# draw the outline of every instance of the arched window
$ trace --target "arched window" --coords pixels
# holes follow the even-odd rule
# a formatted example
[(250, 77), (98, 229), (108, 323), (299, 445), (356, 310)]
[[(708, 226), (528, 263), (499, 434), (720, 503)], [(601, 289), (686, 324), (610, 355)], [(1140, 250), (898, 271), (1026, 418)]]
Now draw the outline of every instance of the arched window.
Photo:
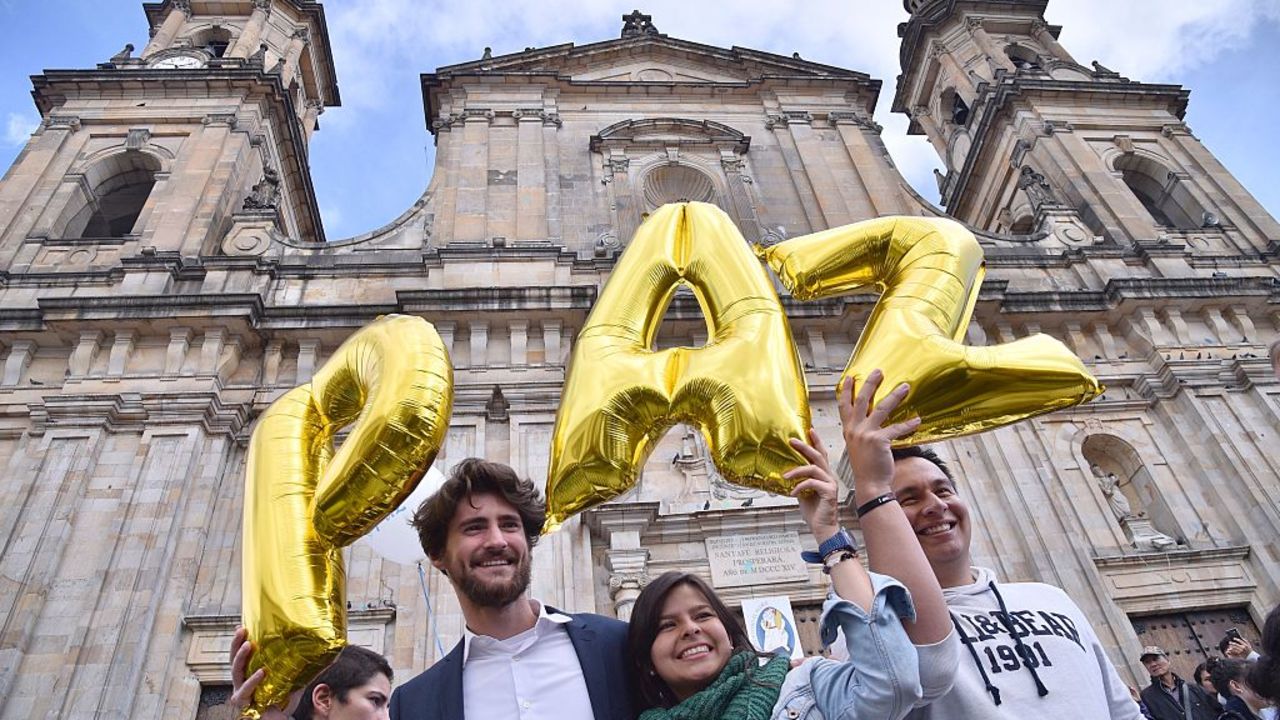
[(191, 36), (190, 40), (192, 47), (203, 49), (213, 58), (222, 58), (233, 40), (232, 32), (222, 27), (216, 26), (201, 31)]
[(1009, 226), (1009, 234), (1031, 234), (1035, 229), (1034, 215), (1029, 214), (1024, 214), (1019, 217)]
[(101, 160), (86, 171), (80, 186), (80, 194), (69, 213), (70, 217), (63, 232), (65, 238), (121, 238), (130, 234), (154, 186), (156, 173), (160, 170), (160, 162), (151, 155), (141, 152), (126, 152)]
[(1175, 175), (1157, 161), (1137, 154), (1127, 154), (1118, 158), (1114, 165), (1122, 180), (1151, 216), (1157, 226), (1178, 229), (1197, 229), (1202, 225), (1203, 210)]
[(1013, 44), (1005, 47), (1004, 51), (1017, 70), (1038, 71), (1043, 70), (1038, 54), (1031, 50), (1023, 46), (1017, 44)]
[(940, 96), (939, 106), (943, 119), (950, 124), (962, 127), (966, 126), (970, 113), (969, 106), (954, 88), (947, 88)]

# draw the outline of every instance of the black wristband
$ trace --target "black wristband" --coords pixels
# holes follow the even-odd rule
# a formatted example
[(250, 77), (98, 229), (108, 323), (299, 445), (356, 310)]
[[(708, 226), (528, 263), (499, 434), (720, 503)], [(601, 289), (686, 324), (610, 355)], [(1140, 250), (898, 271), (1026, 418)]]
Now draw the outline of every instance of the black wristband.
[(896, 495), (892, 492), (887, 492), (868, 501), (858, 506), (855, 512), (857, 518), (861, 518), (868, 513), (881, 506), (888, 503), (897, 501)]

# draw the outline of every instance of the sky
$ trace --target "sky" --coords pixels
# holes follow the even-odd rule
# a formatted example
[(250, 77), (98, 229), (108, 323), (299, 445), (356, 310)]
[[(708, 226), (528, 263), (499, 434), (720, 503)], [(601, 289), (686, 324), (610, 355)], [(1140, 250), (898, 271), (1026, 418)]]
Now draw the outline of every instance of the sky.
[[(324, 0), (343, 105), (325, 110), (311, 148), (312, 175), (328, 239), (335, 240), (369, 231), (401, 215), (427, 188), (435, 150), (423, 116), (419, 74), (446, 65), (478, 59), (487, 45), (497, 55), (566, 42), (582, 44), (618, 37), (622, 17), (641, 0), (453, 0)], [(1052, 0), (1045, 13), (1048, 22), (1064, 26), (1059, 40), (1082, 65), (1094, 60), (1134, 80), (1181, 84), (1192, 92), (1186, 120), (1193, 132), (1273, 215), (1280, 216), (1280, 142), (1272, 119), (1280, 115), (1280, 0)], [(943, 164), (922, 137), (906, 137), (906, 117), (889, 112), (899, 67), (896, 25), (908, 18), (899, 0), (810, 0), (800, 3), (753, 0), (645, 0), (640, 7), (666, 35), (721, 47), (742, 46), (861, 71), (884, 82), (875, 117), (883, 125), (886, 143), (903, 174), (927, 199), (938, 199), (932, 169)], [(131, 42), (140, 49), (149, 37), (140, 1), (127, 0), (0, 0), (0, 155), (0, 167), (7, 169), (40, 120), (31, 100), (29, 76), (47, 69), (93, 68)]]

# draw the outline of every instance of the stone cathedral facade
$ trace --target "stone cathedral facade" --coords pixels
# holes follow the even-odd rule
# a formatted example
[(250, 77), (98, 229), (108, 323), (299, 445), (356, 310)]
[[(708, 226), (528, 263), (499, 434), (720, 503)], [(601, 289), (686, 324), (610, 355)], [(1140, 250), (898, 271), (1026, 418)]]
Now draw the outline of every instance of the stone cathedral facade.
[[(451, 350), (457, 399), (441, 467), (473, 454), (504, 461), (542, 483), (568, 350), (617, 258), (648, 210), (682, 198), (719, 204), (752, 242), (764, 244), (884, 214), (947, 215), (968, 224), (986, 248), (989, 272), (968, 335), (978, 345), (1045, 331), (1065, 341), (1110, 388), (1089, 405), (941, 445), (973, 510), (976, 558), (1010, 580), (1041, 580), (1064, 586), (1091, 617), (1121, 670), (1139, 678), (1138, 647), (1163, 643), (1184, 676), (1229, 625), (1255, 637), (1257, 622), (1280, 598), (1280, 386), (1265, 356), (1280, 324), (1280, 226), (1183, 123), (1187, 89), (1132, 81), (1113, 69), (1077, 61), (1042, 18), (1046, 0), (908, 0), (892, 106), (938, 149), (943, 210), (916, 195), (892, 164), (872, 117), (882, 82), (859, 72), (742, 48), (724, 49), (666, 36), (639, 12), (626, 17), (620, 37), (483, 58), (422, 75), (426, 122), (438, 148), (435, 172), (422, 197), (392, 224), (353, 238), (325, 238), (308, 169), (308, 144), (323, 110), (341, 103), (321, 4), (307, 0), (167, 0), (143, 5), (153, 37), (137, 56), (125, 51), (93, 69), (47, 71), (32, 80), (42, 123), (0, 184), (0, 717), (212, 718), (229, 679), (225, 648), (239, 614), (243, 464), (254, 417), (283, 392), (303, 382), (349, 334), (381, 313), (412, 313), (432, 321)], [(534, 595), (562, 609), (625, 616), (646, 579), (674, 567), (704, 573), (735, 607), (747, 596), (789, 595), (808, 651), (824, 583), (816, 570), (781, 569), (729, 583), (711, 564), (720, 547), (759, 539), (810, 546), (792, 502), (731, 486), (718, 476), (697, 433), (676, 426), (656, 448), (635, 491), (569, 521), (535, 551)], [(385, 651), (403, 682), (460, 639), (462, 616), (442, 575), (382, 559), (361, 541), (348, 551), (351, 640)], [(805, 364), (819, 431), (838, 448), (833, 387), (876, 296), (857, 295), (828, 302), (784, 302)], [(706, 332), (696, 300), (678, 295), (658, 343), (700, 346)]]

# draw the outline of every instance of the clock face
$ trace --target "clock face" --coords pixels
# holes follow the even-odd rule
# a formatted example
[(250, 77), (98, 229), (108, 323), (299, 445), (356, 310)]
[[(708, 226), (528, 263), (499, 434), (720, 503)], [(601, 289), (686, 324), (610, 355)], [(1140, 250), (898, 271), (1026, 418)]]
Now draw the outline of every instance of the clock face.
[(205, 63), (204, 59), (195, 55), (183, 54), (177, 54), (164, 57), (151, 63), (150, 67), (156, 69), (198, 69), (204, 67)]

